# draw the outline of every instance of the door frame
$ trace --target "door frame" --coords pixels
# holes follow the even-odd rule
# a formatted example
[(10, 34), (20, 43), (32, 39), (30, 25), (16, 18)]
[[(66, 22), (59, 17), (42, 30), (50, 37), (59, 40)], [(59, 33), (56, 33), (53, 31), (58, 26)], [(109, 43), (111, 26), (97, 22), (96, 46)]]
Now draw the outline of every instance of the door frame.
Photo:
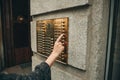
[(13, 33), (12, 20), (12, 15), (11, 8), (12, 10), (11, 5), (11, 0), (2, 0), (2, 23), (3, 25), (2, 26), (3, 30), (2, 28), (3, 34), (3, 38), (4, 52), (5, 66), (6, 67), (12, 66), (15, 65), (15, 60), (14, 56), (15, 58), (14, 51), (13, 37)]
[(1, 11), (2, 7), (1, 4), (2, 6), (2, 2), (0, 0), (0, 72), (4, 67), (4, 56), (3, 45), (3, 41), (2, 28), (2, 15), (1, 17), (2, 9)]

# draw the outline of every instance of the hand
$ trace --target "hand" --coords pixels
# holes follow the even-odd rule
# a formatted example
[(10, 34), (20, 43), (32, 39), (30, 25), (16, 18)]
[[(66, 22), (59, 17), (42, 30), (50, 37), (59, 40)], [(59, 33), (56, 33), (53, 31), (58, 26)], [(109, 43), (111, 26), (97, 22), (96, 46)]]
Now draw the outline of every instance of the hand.
[(50, 66), (52, 66), (52, 65), (57, 58), (62, 52), (64, 49), (64, 47), (61, 41), (61, 37), (62, 38), (64, 34), (61, 34), (57, 39), (55, 42), (52, 53), (50, 55), (45, 62)]
[(57, 39), (54, 45), (53, 49), (52, 54), (57, 57), (61, 54), (64, 49), (63, 43), (61, 42), (61, 38), (62, 38), (64, 34), (61, 34)]

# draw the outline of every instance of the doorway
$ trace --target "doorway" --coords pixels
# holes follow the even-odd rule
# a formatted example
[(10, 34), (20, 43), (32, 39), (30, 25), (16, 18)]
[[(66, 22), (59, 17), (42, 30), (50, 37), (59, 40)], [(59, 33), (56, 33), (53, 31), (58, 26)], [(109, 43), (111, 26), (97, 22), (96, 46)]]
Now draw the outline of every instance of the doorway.
[(26, 62), (31, 62), (31, 57), (32, 55), (30, 43), (30, 0), (2, 0), (2, 14), (3, 18), (2, 16), (3, 24), (2, 22), (3, 26), (2, 25), (3, 29), (3, 37), (4, 43), (3, 46), (4, 44), (5, 57), (4, 55), (5, 59), (5, 65), (6, 67), (13, 66), (19, 64), (28, 63)]
[(30, 45), (30, 4), (29, 2), (31, 1), (27, 0), (23, 0), (25, 1), (19, 0), (12, 0), (12, 12), (13, 28), (13, 35), (14, 51), (16, 60), (16, 64), (20, 64), (25, 62), (29, 62), (31, 58)]

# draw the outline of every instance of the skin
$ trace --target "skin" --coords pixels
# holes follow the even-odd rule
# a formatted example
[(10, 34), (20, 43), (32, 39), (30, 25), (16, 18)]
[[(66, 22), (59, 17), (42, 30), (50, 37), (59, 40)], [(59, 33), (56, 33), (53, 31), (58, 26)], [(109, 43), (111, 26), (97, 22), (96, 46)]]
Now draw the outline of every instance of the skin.
[(62, 52), (64, 49), (63, 42), (62, 44), (61, 39), (64, 35), (65, 34), (61, 34), (57, 39), (55, 42), (53, 49), (53, 51), (52, 51), (50, 56), (49, 56), (45, 62), (51, 67), (57, 58)]

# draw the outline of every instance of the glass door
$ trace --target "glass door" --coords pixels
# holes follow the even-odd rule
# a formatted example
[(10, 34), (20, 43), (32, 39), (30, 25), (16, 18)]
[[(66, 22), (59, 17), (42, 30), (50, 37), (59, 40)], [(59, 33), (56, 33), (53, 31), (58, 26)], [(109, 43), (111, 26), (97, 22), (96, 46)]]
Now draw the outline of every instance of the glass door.
[(106, 75), (105, 80), (120, 80), (120, 0), (111, 0), (111, 8), (110, 17), (110, 21), (109, 25), (110, 23), (109, 27), (110, 25), (109, 30), (109, 35), (108, 46), (107, 59), (107, 63), (105, 64), (107, 64), (106, 68), (107, 66), (106, 71)]
[(118, 1), (118, 5), (116, 2), (117, 6), (116, 4), (116, 12), (114, 25), (115, 27), (115, 35), (113, 35), (113, 39), (115, 39), (113, 43), (114, 44), (113, 49), (113, 62), (112, 75), (112, 80), (120, 80), (120, 1)]

